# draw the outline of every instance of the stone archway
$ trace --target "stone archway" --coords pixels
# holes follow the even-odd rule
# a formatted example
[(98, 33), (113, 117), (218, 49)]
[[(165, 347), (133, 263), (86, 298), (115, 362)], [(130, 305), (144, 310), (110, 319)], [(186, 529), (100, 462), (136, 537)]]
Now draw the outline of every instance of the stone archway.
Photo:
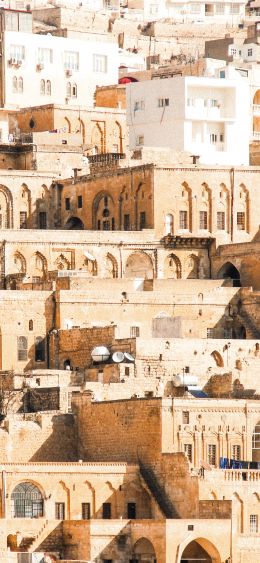
[(16, 486), (11, 495), (11, 518), (35, 518), (43, 516), (43, 509), (44, 505), (43, 498), (42, 494), (40, 490), (34, 483), (30, 482), (22, 482)]
[(153, 545), (149, 539), (145, 538), (140, 538), (135, 544), (133, 550), (133, 560), (137, 563), (156, 563), (156, 554)]
[(64, 227), (65, 230), (84, 230), (84, 224), (80, 218), (74, 216), (69, 218)]
[(182, 276), (182, 272), (181, 263), (178, 257), (172, 253), (166, 257), (164, 265), (164, 278), (173, 279), (180, 279)]
[(183, 551), (180, 559), (180, 563), (221, 563), (221, 559), (218, 551), (216, 547), (208, 540), (204, 538), (196, 538), (196, 539), (187, 544)]
[(126, 262), (125, 271), (125, 277), (130, 278), (136, 278), (153, 279), (154, 276), (152, 260), (146, 253), (140, 251), (130, 254)]
[(233, 286), (236, 287), (241, 287), (240, 274), (237, 268), (230, 262), (226, 262), (220, 269), (218, 272), (217, 277), (218, 279), (222, 279), (231, 278), (233, 281)]

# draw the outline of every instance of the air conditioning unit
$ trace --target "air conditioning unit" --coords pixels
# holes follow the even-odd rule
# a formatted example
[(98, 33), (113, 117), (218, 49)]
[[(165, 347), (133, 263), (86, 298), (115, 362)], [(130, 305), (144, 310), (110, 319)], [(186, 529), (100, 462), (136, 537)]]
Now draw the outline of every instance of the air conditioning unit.
[(72, 70), (68, 69), (66, 71), (66, 75), (67, 77), (71, 77), (72, 75)]
[(44, 64), (42, 63), (38, 63), (36, 66), (36, 70), (40, 71), (44, 69)]

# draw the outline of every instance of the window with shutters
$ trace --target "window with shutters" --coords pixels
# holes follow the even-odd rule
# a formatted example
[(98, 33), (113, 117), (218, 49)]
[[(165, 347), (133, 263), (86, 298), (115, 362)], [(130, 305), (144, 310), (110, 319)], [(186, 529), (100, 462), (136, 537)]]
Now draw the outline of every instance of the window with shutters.
[(87, 520), (90, 519), (90, 503), (88, 503), (84, 502), (83, 504), (82, 502), (82, 518), (83, 520)]
[(209, 444), (208, 447), (208, 463), (215, 466), (216, 464), (216, 445), (214, 444)]
[(250, 517), (250, 533), (258, 533), (258, 515), (254, 514), (251, 514)]
[(217, 212), (217, 229), (220, 230), (225, 230), (225, 212)]
[(184, 452), (186, 455), (189, 461), (192, 462), (192, 444), (184, 444)]
[(202, 230), (207, 230), (208, 228), (208, 218), (207, 211), (200, 211), (200, 213), (199, 220), (200, 218), (199, 228)]
[(239, 461), (241, 458), (241, 446), (239, 445), (233, 445), (232, 448), (231, 455), (232, 459)]
[(182, 423), (185, 424), (189, 424), (189, 411), (183, 411), (182, 414)]
[(26, 337), (24, 336), (19, 336), (17, 340), (18, 361), (23, 361), (27, 360), (28, 352), (28, 341)]
[(103, 503), (102, 511), (103, 517), (103, 519), (111, 519), (111, 503)]
[(27, 216), (27, 212), (23, 211), (21, 212), (20, 213), (20, 229), (25, 229), (26, 227)]
[(238, 230), (245, 230), (245, 213), (243, 212), (237, 212), (237, 226)]

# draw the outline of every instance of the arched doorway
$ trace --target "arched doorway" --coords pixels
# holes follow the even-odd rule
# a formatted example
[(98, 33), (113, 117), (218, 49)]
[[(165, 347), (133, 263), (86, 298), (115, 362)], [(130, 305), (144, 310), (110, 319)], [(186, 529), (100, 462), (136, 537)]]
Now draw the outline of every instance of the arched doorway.
[(241, 287), (240, 274), (238, 270), (232, 263), (228, 262), (227, 261), (220, 269), (217, 276), (218, 279), (222, 279), (231, 278), (233, 281), (233, 286), (236, 287)]
[(66, 223), (64, 227), (64, 229), (69, 230), (84, 230), (84, 225), (82, 221), (77, 217), (70, 217)]
[(212, 543), (207, 540), (203, 538), (198, 538), (198, 539), (191, 541), (185, 548), (182, 554), (181, 559), (181, 563), (221, 563), (220, 555), (219, 555), (218, 551)]
[(211, 354), (211, 356), (214, 360), (217, 366), (220, 367), (224, 367), (224, 361), (221, 355), (218, 351), (213, 351)]
[(179, 279), (182, 277), (181, 264), (179, 259), (176, 255), (172, 254), (170, 254), (170, 255), (166, 257), (164, 265), (164, 278), (169, 279)]
[(41, 493), (38, 487), (32, 483), (28, 482), (24, 482), (16, 486), (11, 495), (11, 518), (37, 518), (43, 516), (43, 498)]
[(156, 563), (156, 556), (154, 548), (152, 544), (149, 540), (145, 538), (141, 538), (135, 543), (133, 552), (133, 556), (132, 560), (136, 563)]
[(130, 278), (136, 278), (153, 279), (153, 267), (151, 258), (147, 254), (143, 252), (135, 252), (128, 257), (125, 268), (125, 277)]

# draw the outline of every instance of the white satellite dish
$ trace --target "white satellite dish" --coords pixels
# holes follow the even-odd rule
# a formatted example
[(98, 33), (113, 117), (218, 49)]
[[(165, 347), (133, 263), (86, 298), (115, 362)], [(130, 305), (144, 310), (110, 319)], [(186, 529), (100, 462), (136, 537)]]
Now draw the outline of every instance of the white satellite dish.
[(135, 360), (135, 358), (129, 353), (125, 352), (124, 355), (126, 359), (130, 362), (134, 362)]
[(98, 346), (94, 348), (91, 353), (92, 360), (95, 362), (104, 362), (109, 359), (110, 353), (107, 347), (103, 346)]
[(91, 261), (95, 261), (95, 259), (93, 255), (87, 251), (86, 251), (83, 253), (86, 258)]
[(119, 351), (115, 352), (114, 352), (112, 356), (112, 360), (116, 363), (120, 363), (123, 362), (125, 356), (123, 352)]

